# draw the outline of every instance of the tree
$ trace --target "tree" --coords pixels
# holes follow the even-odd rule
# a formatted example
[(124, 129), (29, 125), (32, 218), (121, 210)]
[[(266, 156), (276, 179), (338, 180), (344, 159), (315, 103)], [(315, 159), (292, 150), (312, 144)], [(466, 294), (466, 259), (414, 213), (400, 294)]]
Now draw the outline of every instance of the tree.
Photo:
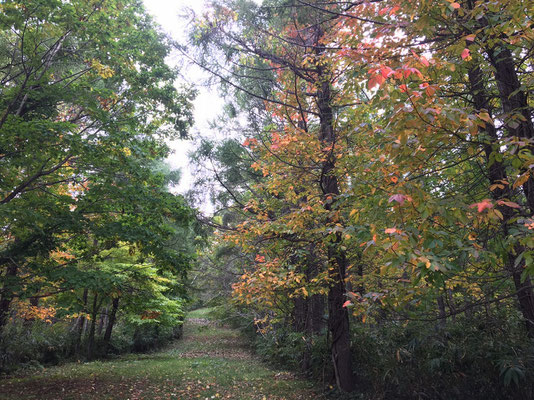
[[(2, 83), (0, 106), (1, 219), (3, 228), (0, 250), (1, 278), (0, 327), (5, 324), (12, 299), (16, 297), (46, 296), (45, 287), (52, 287), (54, 291), (70, 290), (69, 279), (72, 263), (91, 259), (101, 249), (125, 242), (135, 245), (142, 254), (153, 257), (166, 267), (182, 270), (188, 266), (188, 257), (179, 251), (166, 248), (166, 242), (174, 232), (170, 219), (188, 225), (192, 215), (183, 200), (168, 193), (163, 176), (153, 171), (153, 163), (169, 154), (165, 139), (185, 134), (191, 122), (191, 90), (174, 88), (176, 72), (164, 63), (170, 44), (156, 29), (138, 1), (109, 1), (102, 2), (10, 1), (1, 3), (0, 79)], [(49, 253), (75, 247), (78, 259), (57, 262)]]
[(378, 1), (374, 2), (323, 2), (299, 0), (266, 2), (259, 8), (247, 2), (226, 2), (198, 24), (195, 38), (206, 54), (216, 54), (215, 59), (203, 59), (199, 63), (248, 100), (258, 130), (244, 141), (256, 172), (263, 175), (246, 193), (245, 213), (226, 236), (227, 243), (237, 246), (244, 254), (245, 272), (235, 287), (237, 297), (275, 317), (286, 316), (300, 307), (291, 302), (328, 291), (334, 362), (339, 386), (346, 391), (354, 388), (349, 353), (347, 306), (360, 323), (421, 319), (436, 323), (439, 332), (450, 317), (503, 306), (511, 322), (517, 305), (528, 332), (532, 336), (532, 212), (530, 204), (532, 104), (530, 97), (532, 72), (527, 63), (532, 59), (531, 6), (515, 0), (502, 5), (485, 1), (439, 2)]
[[(276, 17), (259, 13), (259, 18), (252, 17), (251, 4), (232, 4), (233, 10), (222, 6), (216, 9), (214, 19), (201, 22), (197, 36), (200, 43), (214, 44), (236, 66), (229, 77), (216, 65), (210, 64), (206, 67), (222, 78), (225, 83), (265, 102), (265, 110), (271, 114), (261, 135), (248, 142), (259, 160), (252, 166), (264, 175), (264, 181), (253, 187), (256, 198), (247, 202), (248, 219), (237, 226), (238, 232), (227, 236), (227, 241), (239, 244), (246, 253), (256, 253), (256, 269), (249, 275), (245, 274), (237, 290), (248, 298), (265, 297), (265, 306), (273, 306), (277, 285), (284, 296), (308, 298), (309, 290), (298, 280), (307, 275), (311, 281), (320, 281), (316, 295), (328, 292), (329, 316), (329, 327), (332, 333), (332, 357), (336, 379), (340, 388), (346, 391), (354, 391), (355, 383), (351, 363), (348, 311), (343, 306), (346, 300), (345, 282), (347, 265), (345, 250), (341, 245), (342, 237), (337, 228), (336, 203), (341, 191), (336, 169), (336, 144), (339, 138), (334, 119), (334, 109), (342, 107), (341, 98), (334, 90), (338, 66), (330, 64), (329, 53), (324, 46), (334, 26), (322, 13), (309, 12), (300, 14), (297, 8)], [(308, 262), (297, 254), (312, 245), (322, 262)], [(302, 211), (308, 209), (316, 211), (308, 214), (316, 218), (303, 220)], [(237, 34), (232, 26), (232, 19), (236, 17), (241, 30)], [(266, 82), (257, 89), (248, 89), (263, 78)], [(270, 86), (278, 92), (260, 93)], [(283, 29), (282, 36), (275, 33), (279, 28)], [(271, 279), (265, 278), (268, 270)], [(280, 269), (279, 275), (272, 270)]]

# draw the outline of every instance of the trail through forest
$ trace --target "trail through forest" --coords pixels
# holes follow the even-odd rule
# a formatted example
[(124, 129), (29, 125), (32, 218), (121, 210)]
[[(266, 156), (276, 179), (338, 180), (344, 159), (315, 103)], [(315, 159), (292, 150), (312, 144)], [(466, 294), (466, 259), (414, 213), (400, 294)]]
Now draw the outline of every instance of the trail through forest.
[(113, 399), (121, 400), (196, 399), (302, 400), (322, 398), (313, 389), (310, 383), (299, 379), (290, 373), (271, 369), (261, 362), (251, 351), (246, 341), (237, 331), (217, 325), (207, 317), (207, 308), (189, 314), (184, 326), (184, 337), (159, 352), (148, 354), (133, 354), (109, 361), (101, 361), (86, 363), (71, 363), (56, 367), (47, 368), (38, 373), (33, 372), (0, 381), (0, 399), (4, 400)]

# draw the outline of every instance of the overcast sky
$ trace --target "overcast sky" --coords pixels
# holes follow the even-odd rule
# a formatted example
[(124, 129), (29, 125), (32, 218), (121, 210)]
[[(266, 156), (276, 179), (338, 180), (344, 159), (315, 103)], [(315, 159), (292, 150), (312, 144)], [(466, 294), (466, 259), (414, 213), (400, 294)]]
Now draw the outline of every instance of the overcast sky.
[[(206, 6), (204, 0), (144, 0), (147, 11), (152, 14), (158, 24), (162, 26), (165, 32), (180, 42), (184, 42), (187, 22), (187, 9), (193, 10), (197, 15), (201, 15)], [(215, 134), (209, 132), (208, 122), (214, 119), (221, 110), (223, 104), (215, 88), (209, 88), (202, 86), (196, 86), (199, 94), (194, 104), (195, 108), (195, 125), (191, 131), (191, 136), (212, 136)], [(177, 191), (182, 193), (189, 189), (192, 183), (192, 178), (188, 164), (187, 153), (193, 149), (193, 142), (188, 140), (179, 140), (170, 144), (175, 153), (169, 157), (168, 161), (172, 167), (182, 169), (182, 179)], [(185, 79), (191, 84), (200, 84), (207, 76), (197, 68), (189, 67), (184, 74)], [(172, 63), (179, 63), (178, 55), (174, 55), (168, 62)]]

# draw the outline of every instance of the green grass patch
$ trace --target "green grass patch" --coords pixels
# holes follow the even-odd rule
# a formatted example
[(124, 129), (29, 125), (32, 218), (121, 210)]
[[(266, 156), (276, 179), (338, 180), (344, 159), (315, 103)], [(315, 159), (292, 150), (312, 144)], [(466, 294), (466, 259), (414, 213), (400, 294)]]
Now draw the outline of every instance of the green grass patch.
[(289, 373), (276, 371), (266, 366), (250, 352), (247, 342), (243, 340), (238, 332), (201, 321), (194, 324), (195, 319), (207, 319), (210, 309), (199, 309), (189, 314), (186, 322), (184, 339), (176, 342), (161, 351), (148, 354), (132, 354), (112, 360), (86, 363), (72, 363), (46, 369), (37, 373), (4, 379), (0, 383), (0, 400), (113, 399), (144, 399), (149, 400), (172, 399), (235, 399), (266, 400), (321, 399), (308, 381), (298, 379)]

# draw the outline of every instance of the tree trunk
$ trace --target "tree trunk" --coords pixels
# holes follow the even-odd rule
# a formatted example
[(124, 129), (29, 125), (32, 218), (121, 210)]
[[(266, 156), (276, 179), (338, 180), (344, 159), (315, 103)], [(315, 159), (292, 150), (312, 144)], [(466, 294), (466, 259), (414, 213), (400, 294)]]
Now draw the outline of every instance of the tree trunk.
[[(356, 389), (356, 381), (353, 373), (350, 340), (349, 318), (347, 309), (343, 305), (346, 300), (345, 278), (347, 265), (345, 253), (341, 248), (342, 239), (341, 234), (337, 232), (333, 241), (328, 244), (328, 263), (329, 277), (332, 281), (328, 294), (328, 308), (329, 314), (328, 323), (332, 338), (331, 354), (337, 385), (342, 391), (351, 392)], [(319, 89), (317, 93), (317, 105), (319, 110), (320, 126), (320, 134), (319, 138), (326, 148), (332, 147), (322, 168), (320, 181), (321, 189), (325, 197), (325, 208), (330, 211), (333, 203), (340, 192), (337, 178), (334, 173), (335, 163), (335, 156), (332, 152), (336, 139), (333, 127), (333, 112), (331, 104), (332, 100), (331, 86), (328, 73), (319, 63), (317, 66)], [(316, 53), (321, 53), (319, 40), (323, 34), (318, 28), (316, 44)]]
[(0, 303), (0, 333), (3, 329), (7, 323), (9, 316), (9, 312), (11, 303), (13, 299), (13, 292), (10, 285), (9, 281), (17, 276), (18, 268), (14, 262), (8, 261), (8, 264), (5, 275), (5, 283), (3, 287), (1, 292)]
[(98, 326), (97, 333), (98, 336), (102, 336), (103, 328), (108, 315), (109, 309), (108, 307), (105, 307), (101, 313)]
[(104, 340), (104, 352), (106, 355), (108, 351), (114, 325), (116, 320), (116, 316), (119, 306), (119, 302), (120, 298), (118, 297), (113, 298), (111, 311), (109, 314), (108, 321), (105, 332), (103, 342)]
[[(517, 292), (518, 304), (524, 319), (528, 335), (534, 338), (534, 295), (529, 277), (521, 283), (521, 276), (524, 266), (524, 261), (515, 266), (515, 258), (525, 250), (519, 245), (515, 245), (513, 253), (507, 254), (504, 263), (506, 269), (512, 278)], [(500, 65), (500, 72), (495, 72), (496, 80), (504, 79), (508, 82), (502, 82), (498, 84), (503, 108), (505, 112), (511, 112), (511, 107), (519, 105), (524, 98), (520, 96), (511, 102), (510, 98), (505, 99), (501, 96), (518, 97), (509, 91), (519, 83), (518, 78), (502, 76), (506, 73), (516, 73), (512, 66), (508, 65), (511, 61), (506, 59), (512, 56), (504, 51), (505, 55), (500, 53), (497, 59), (495, 55), (490, 56), (496, 70)], [(491, 153), (500, 151), (492, 145), (498, 143), (498, 137), (496, 129), (493, 125), (488, 123), (482, 130), (487, 134), (490, 140), (484, 147), (486, 161), (489, 166), (488, 173), (490, 184), (498, 184), (508, 180), (505, 167), (502, 163), (495, 160), (491, 163)], [(468, 73), (474, 105), (477, 111), (485, 110), (491, 113), (490, 103), (483, 82), (483, 76), (479, 66), (472, 67)], [(508, 235), (508, 223), (516, 214), (513, 208), (501, 205), (496, 205), (503, 216), (503, 235)], [(503, 188), (496, 187), (491, 193), (492, 199), (497, 200), (511, 198), (514, 194), (509, 185), (505, 184)], [(512, 135), (531, 135), (531, 128), (532, 122), (529, 124), (508, 133)], [(524, 186), (528, 204), (532, 214), (534, 198), (529, 200), (529, 196), (534, 197), (534, 190), (529, 191), (530, 185), (528, 181)]]
[(88, 337), (87, 352), (87, 356), (88, 360), (92, 360), (94, 357), (94, 342), (96, 326), (96, 321), (98, 309), (98, 293), (95, 292), (93, 302), (91, 317), (91, 321), (89, 333)]
[[(74, 354), (79, 354), (80, 352), (82, 337), (84, 329), (85, 322), (85, 318), (82, 314), (78, 318), (76, 332), (76, 336), (74, 350)], [(82, 311), (84, 313), (87, 311), (88, 289), (84, 289), (82, 297), (83, 306)]]

